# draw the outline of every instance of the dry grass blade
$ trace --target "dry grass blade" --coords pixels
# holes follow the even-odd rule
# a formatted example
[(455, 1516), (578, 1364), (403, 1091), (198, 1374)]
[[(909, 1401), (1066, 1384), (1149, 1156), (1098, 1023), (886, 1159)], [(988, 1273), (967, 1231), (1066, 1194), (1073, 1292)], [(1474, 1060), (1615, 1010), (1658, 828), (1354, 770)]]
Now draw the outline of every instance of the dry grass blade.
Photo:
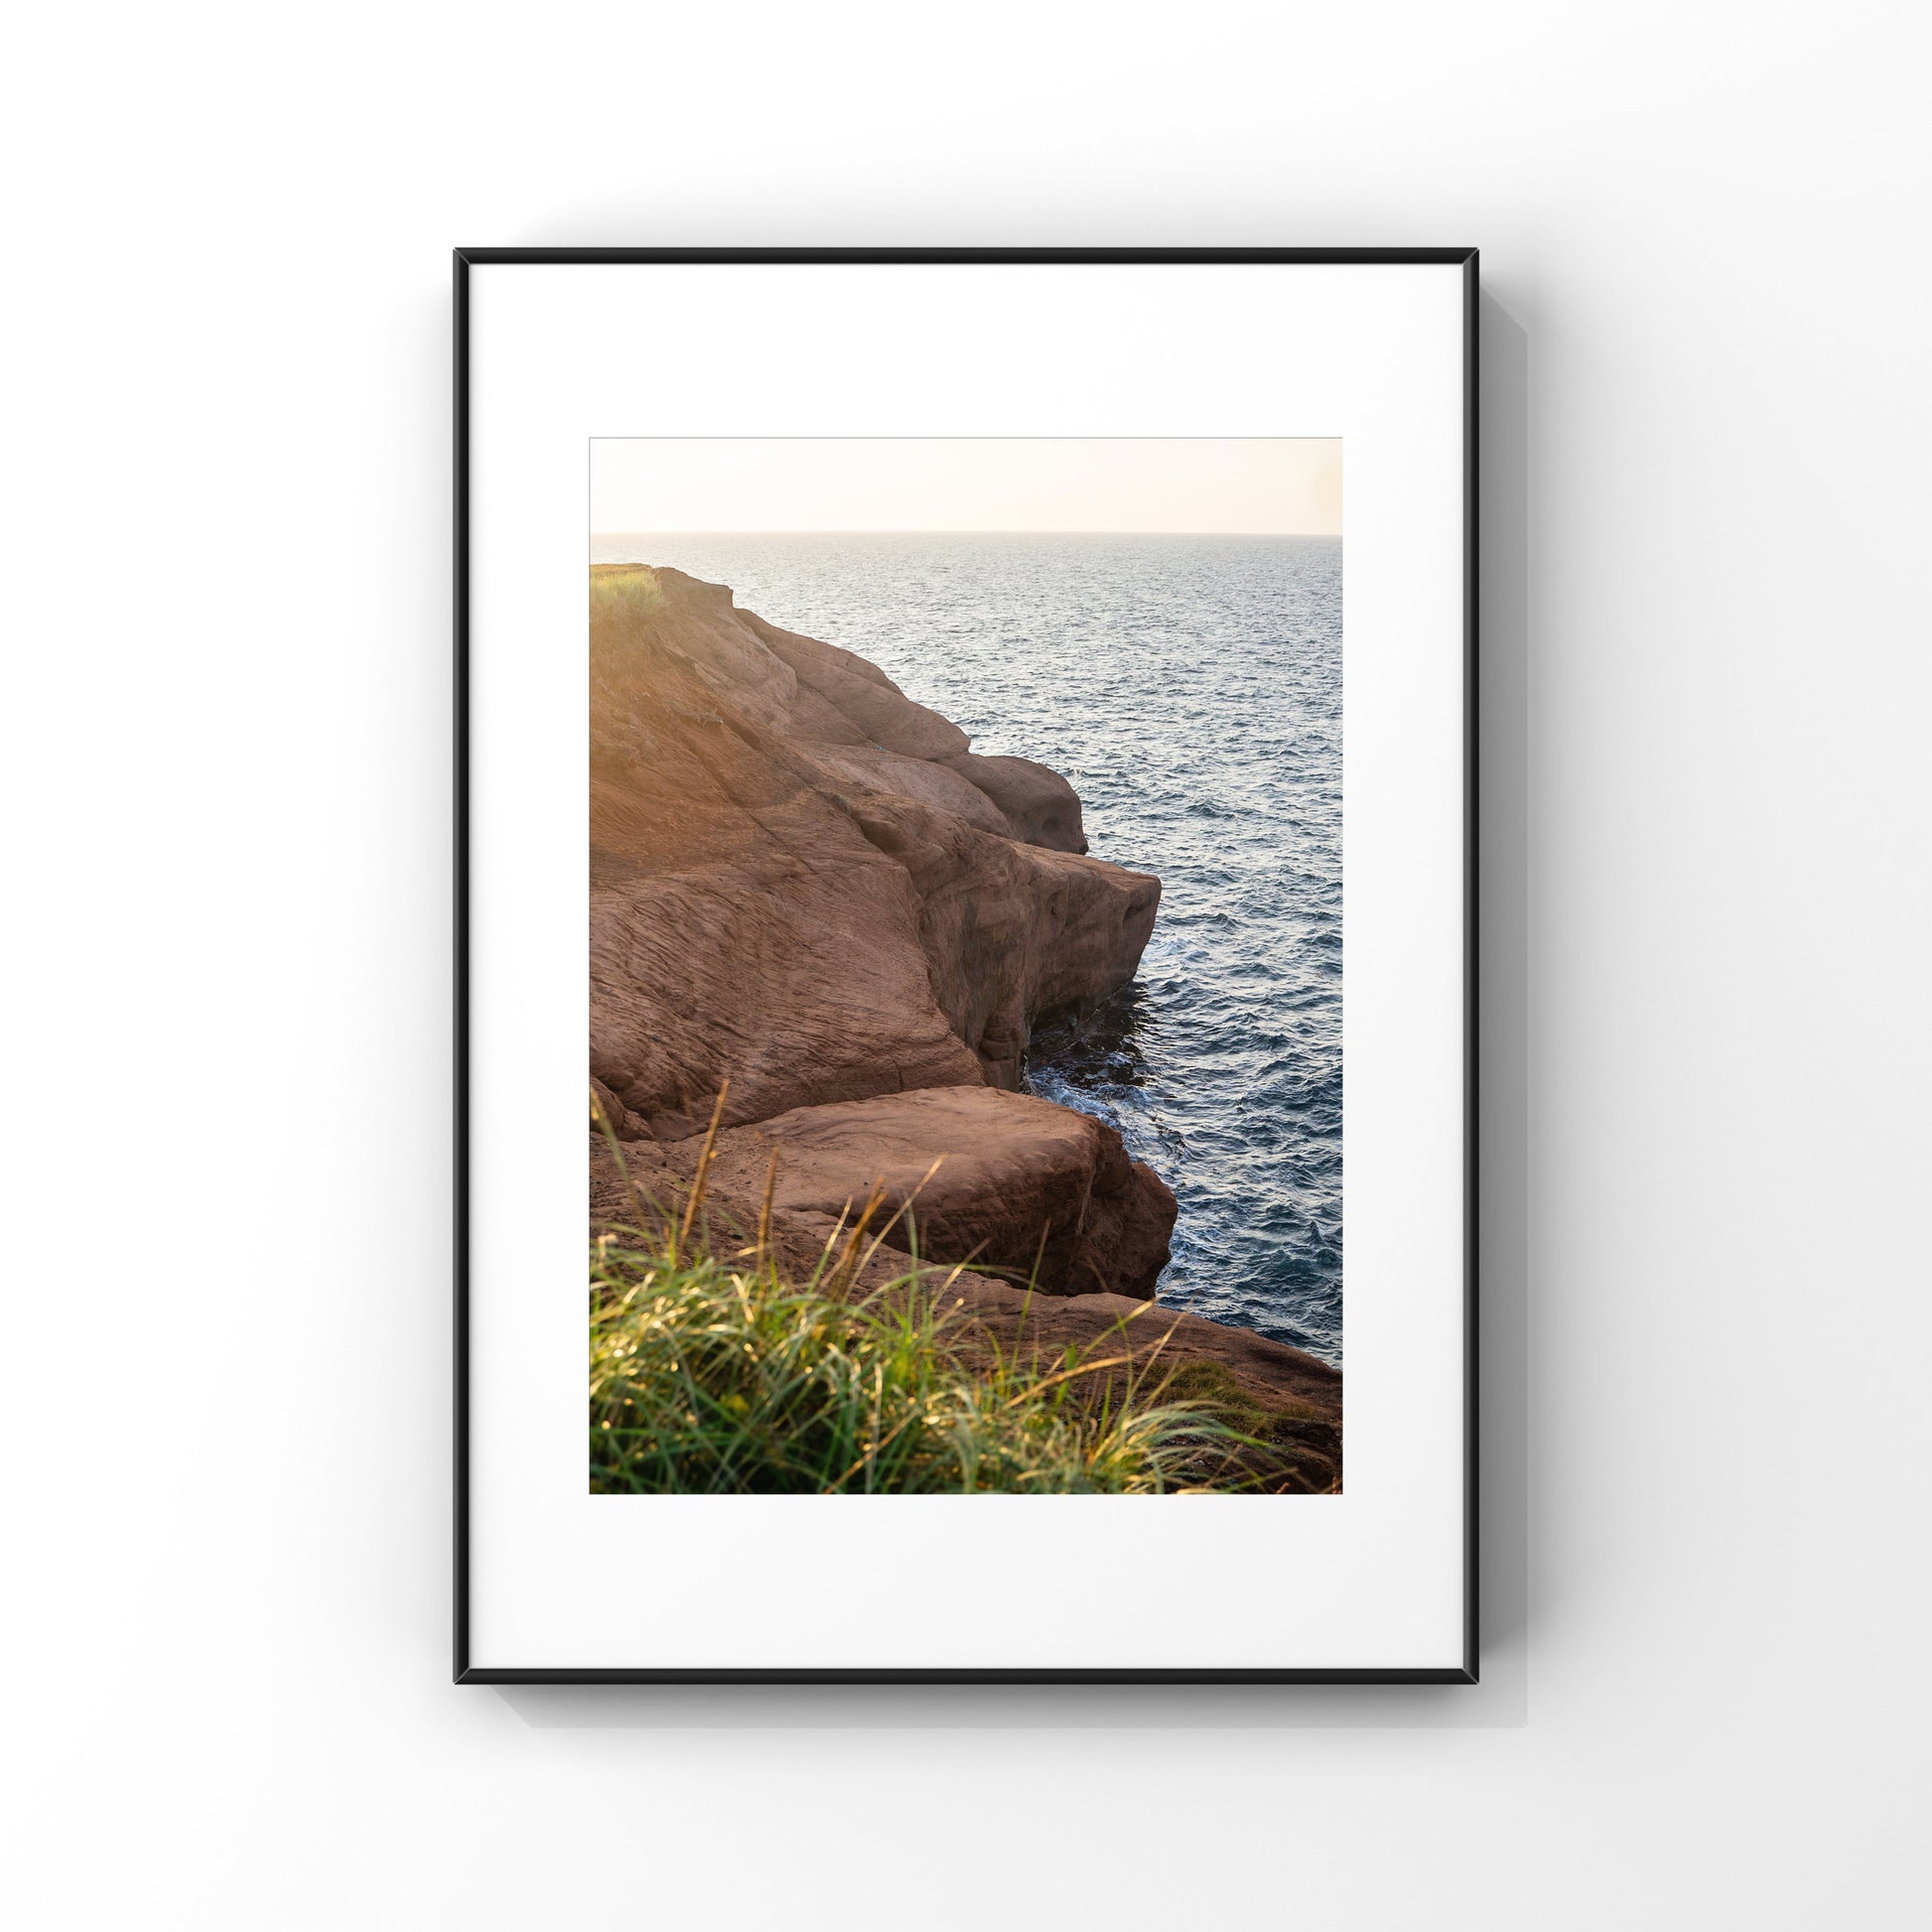
[(1131, 1355), (1111, 1357), (1099, 1361), (1078, 1363), (1030, 1383), (1017, 1401), (1082, 1377), (1125, 1365), (1131, 1365), (1134, 1359)]
[(603, 1137), (616, 1166), (621, 1183), (637, 1214), (637, 1225), (640, 1230), (647, 1228), (651, 1221), (662, 1218), (637, 1186), (622, 1152), (620, 1140), (595, 1085), (589, 1088), (591, 1114)]
[(778, 1161), (778, 1150), (773, 1146), (769, 1157), (761, 1196), (757, 1235), (757, 1253), (761, 1263), (768, 1258), (770, 1251), (770, 1227)]
[(715, 1156), (716, 1144), (730, 1083), (727, 1077), (722, 1081), (699, 1159), (691, 1192), (686, 1207), (678, 1237), (680, 1249), (688, 1242), (694, 1222), (701, 1205), (710, 1169)]
[[(887, 1222), (878, 1230), (865, 1254), (856, 1265), (855, 1275), (862, 1273), (873, 1261), (884, 1246), (887, 1237), (902, 1218), (906, 1220), (916, 1258), (916, 1230), (911, 1219), (911, 1208), (926, 1185), (944, 1164), (946, 1157), (942, 1155), (933, 1161), (920, 1180)], [(875, 1189), (883, 1201), (883, 1182), (875, 1182)]]
[(839, 1286), (848, 1286), (856, 1277), (859, 1268), (858, 1249), (867, 1228), (886, 1199), (883, 1183), (875, 1181), (864, 1207), (847, 1234), (838, 1259), (832, 1271), (832, 1281)]

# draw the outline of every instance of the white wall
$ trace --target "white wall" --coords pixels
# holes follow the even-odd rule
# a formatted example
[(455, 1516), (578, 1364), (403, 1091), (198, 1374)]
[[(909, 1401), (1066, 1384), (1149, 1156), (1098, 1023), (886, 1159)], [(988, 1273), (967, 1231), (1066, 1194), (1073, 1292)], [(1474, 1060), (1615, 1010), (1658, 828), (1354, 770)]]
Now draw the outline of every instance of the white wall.
[[(1927, 967), (1928, 421), (1924, 14), (1904, 5), (903, 6), (41, 7), (9, 26), (5, 758), (10, 863), (7, 1296), (6, 1900), (21, 1927), (764, 1925), (1893, 1926), (1912, 1920), (1925, 1798)], [(446, 1683), (447, 248), (453, 243), (1480, 243), (1489, 295), (1489, 1640), (1479, 1691), (494, 1693)]]

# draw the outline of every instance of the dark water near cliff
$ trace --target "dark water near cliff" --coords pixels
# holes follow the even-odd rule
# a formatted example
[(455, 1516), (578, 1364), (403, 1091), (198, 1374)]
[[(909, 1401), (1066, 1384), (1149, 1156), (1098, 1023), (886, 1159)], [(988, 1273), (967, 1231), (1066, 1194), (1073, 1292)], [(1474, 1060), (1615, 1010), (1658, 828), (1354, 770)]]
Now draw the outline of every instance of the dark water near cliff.
[(1062, 771), (1080, 792), (1093, 855), (1159, 874), (1165, 885), (1160, 916), (1137, 980), (1098, 1013), (1037, 1031), (1029, 1075), (1038, 1093), (1108, 1120), (1176, 1192), (1181, 1210), (1160, 1300), (1342, 1359), (1341, 540), (1332, 538), (1099, 535), (699, 535), (595, 538), (592, 560), (665, 564), (734, 588), (739, 604), (777, 623), (858, 651), (971, 734), (976, 752), (1034, 758)]

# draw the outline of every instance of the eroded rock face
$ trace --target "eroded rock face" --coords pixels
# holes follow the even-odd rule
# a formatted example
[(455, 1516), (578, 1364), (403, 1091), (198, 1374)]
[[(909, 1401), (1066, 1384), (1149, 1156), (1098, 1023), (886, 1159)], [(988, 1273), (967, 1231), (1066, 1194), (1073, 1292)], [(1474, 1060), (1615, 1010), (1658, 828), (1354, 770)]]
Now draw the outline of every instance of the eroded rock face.
[(1028, 843), (1069, 853), (1084, 854), (1089, 848), (1083, 829), (1081, 801), (1071, 784), (1058, 773), (1035, 761), (1011, 756), (985, 757), (967, 752), (946, 760), (952, 769), (976, 785), (1004, 814), (1010, 836)]
[(1160, 881), (1083, 857), (1077, 797), (1059, 776), (1024, 759), (974, 758), (957, 727), (909, 699), (868, 661), (734, 609), (729, 591), (671, 571), (606, 565), (592, 570), (592, 1069), (621, 1107), (626, 1128), (673, 1140), (700, 1130), (722, 1081), (732, 1080), (727, 1124), (743, 1124), (801, 1107), (936, 1086), (1018, 1087), (1031, 1027), (1042, 1012), (1097, 999), (1131, 978), (1154, 924)]
[[(772, 1176), (771, 1208), (792, 1228), (821, 1246), (844, 1217), (849, 1226), (878, 1186), (886, 1198), (873, 1226), (886, 1229), (885, 1246), (939, 1264), (971, 1263), (1049, 1296), (1096, 1294), (1149, 1300), (1168, 1258), (1175, 1197), (1151, 1170), (1129, 1158), (1115, 1129), (1082, 1114), (1029, 1095), (956, 1085), (799, 1109), (719, 1134), (706, 1187), (714, 1212), (748, 1234), (757, 1227), (767, 1173)], [(631, 1171), (642, 1186), (659, 1188), (665, 1205), (686, 1198), (701, 1145), (689, 1139), (632, 1153)]]
[(868, 843), (902, 867), (919, 900), (917, 933), (930, 970), (933, 997), (958, 1037), (976, 1054), (985, 1083), (1015, 1089), (1034, 1021), (1042, 1013), (1096, 1001), (1131, 978), (1152, 930), (1161, 893), (1158, 879), (1075, 855), (1052, 852), (982, 832), (954, 815), (907, 796), (877, 793), (851, 798), (847, 810)]

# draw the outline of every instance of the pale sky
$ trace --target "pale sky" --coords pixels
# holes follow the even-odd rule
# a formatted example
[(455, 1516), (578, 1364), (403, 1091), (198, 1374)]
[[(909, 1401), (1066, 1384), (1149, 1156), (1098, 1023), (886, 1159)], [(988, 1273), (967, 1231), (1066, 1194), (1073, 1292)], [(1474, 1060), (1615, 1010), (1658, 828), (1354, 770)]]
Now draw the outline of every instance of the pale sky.
[(593, 532), (985, 531), (1339, 534), (1341, 529), (1341, 443), (1339, 439), (594, 439), (591, 448)]

